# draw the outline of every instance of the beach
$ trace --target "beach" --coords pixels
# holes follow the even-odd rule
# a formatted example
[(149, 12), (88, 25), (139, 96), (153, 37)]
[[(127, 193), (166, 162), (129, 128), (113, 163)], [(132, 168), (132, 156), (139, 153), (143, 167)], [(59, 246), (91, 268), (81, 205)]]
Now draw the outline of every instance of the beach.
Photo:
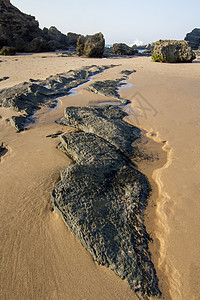
[[(133, 101), (124, 108), (129, 114), (127, 121), (143, 129), (144, 135), (141, 147), (156, 157), (153, 161), (143, 161), (138, 163), (140, 170), (148, 177), (153, 189), (145, 215), (145, 224), (148, 232), (153, 239), (149, 245), (154, 265), (156, 270), (163, 299), (199, 299), (200, 295), (198, 280), (199, 276), (199, 250), (200, 240), (198, 232), (199, 218), (199, 178), (200, 174), (199, 153), (200, 71), (200, 61), (196, 60), (191, 64), (169, 64), (153, 63), (150, 57), (91, 59), (79, 57), (67, 57), (54, 53), (18, 55), (11, 57), (0, 57), (0, 78), (6, 76), (10, 78), (0, 82), (0, 90), (31, 79), (44, 79), (49, 76), (91, 65), (117, 65), (94, 76), (92, 80), (114, 80), (121, 77), (121, 70), (137, 70), (127, 78), (130, 85), (120, 90), (120, 96)], [(2, 251), (1, 273), (1, 299), (137, 299), (127, 282), (119, 278), (110, 270), (95, 263), (90, 255), (64, 224), (61, 218), (51, 209), (50, 200), (52, 189), (58, 181), (62, 169), (71, 163), (70, 158), (56, 148), (60, 138), (46, 138), (57, 131), (68, 132), (73, 131), (72, 128), (57, 124), (55, 120), (62, 117), (65, 106), (86, 106), (103, 102), (116, 101), (111, 98), (89, 92), (85, 88), (90, 84), (88, 82), (75, 89), (79, 93), (60, 98), (55, 109), (43, 108), (34, 115), (36, 122), (28, 126), (28, 130), (19, 133), (5, 120), (11, 116), (19, 114), (7, 108), (0, 108), (0, 140), (8, 150), (6, 154), (0, 157), (1, 223)]]

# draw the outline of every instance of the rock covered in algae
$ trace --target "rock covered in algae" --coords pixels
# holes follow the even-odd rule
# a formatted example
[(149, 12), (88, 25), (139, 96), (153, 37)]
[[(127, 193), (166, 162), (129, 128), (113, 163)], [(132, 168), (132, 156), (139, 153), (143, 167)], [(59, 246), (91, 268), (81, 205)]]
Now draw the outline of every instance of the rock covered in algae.
[(124, 154), (124, 150), (128, 153), (129, 146), (122, 131), (116, 129), (124, 124), (124, 130), (130, 133), (130, 140), (136, 139), (140, 131), (122, 120), (124, 113), (120, 108), (109, 106), (103, 107), (78, 108), (65, 109), (65, 117), (66, 123), (76, 126), (85, 131), (89, 125), (87, 132), (76, 132), (65, 134), (60, 137), (61, 142), (60, 149), (73, 158), (74, 163), (64, 169), (61, 174), (61, 179), (53, 189), (51, 201), (54, 209), (62, 218), (71, 231), (99, 264), (107, 266), (123, 279), (127, 280), (131, 288), (144, 296), (159, 296), (160, 294), (155, 270), (151, 260), (148, 248), (149, 237), (143, 222), (143, 213), (146, 206), (149, 189), (149, 185), (145, 176), (135, 168), (128, 157)]

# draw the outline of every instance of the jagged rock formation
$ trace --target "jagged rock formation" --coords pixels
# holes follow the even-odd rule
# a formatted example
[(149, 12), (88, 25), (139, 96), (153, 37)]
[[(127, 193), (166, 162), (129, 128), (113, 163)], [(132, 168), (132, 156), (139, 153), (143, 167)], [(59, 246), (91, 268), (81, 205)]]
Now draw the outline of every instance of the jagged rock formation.
[(189, 46), (193, 49), (196, 50), (200, 47), (200, 28), (196, 28), (194, 29), (189, 33), (186, 34), (185, 40), (188, 41)]
[(109, 105), (105, 107), (103, 106), (79, 107), (67, 107), (64, 112), (64, 117), (63, 117), (55, 122), (68, 126), (75, 127), (85, 132), (90, 133), (94, 133), (100, 137), (105, 139), (110, 143), (130, 157), (132, 156), (132, 149), (131, 145), (134, 140), (138, 138), (140, 134), (140, 130), (137, 128), (127, 123), (122, 119), (128, 114), (122, 110), (118, 107)]
[(105, 44), (105, 40), (103, 35), (101, 32), (93, 35), (81, 36), (78, 38), (77, 43), (77, 51), (79, 56), (94, 57), (100, 58), (103, 56)]
[(88, 86), (87, 90), (96, 93), (94, 94), (98, 94), (113, 98), (119, 100), (122, 104), (126, 104), (130, 102), (130, 100), (122, 98), (119, 94), (118, 90), (119, 88), (120, 87), (125, 84), (124, 79), (123, 77), (122, 79), (110, 80), (100, 81), (96, 81), (92, 83)]
[(131, 47), (130, 47), (124, 43), (114, 43), (113, 46), (113, 51), (115, 55), (134, 55), (139, 52), (138, 51), (138, 50)]
[(195, 54), (188, 45), (189, 44), (185, 41), (169, 40), (160, 40), (155, 43), (154, 49), (152, 55), (152, 60), (156, 62), (180, 63), (187, 62), (191, 62), (196, 58)]
[(25, 115), (22, 116), (11, 118), (11, 124), (19, 131), (24, 129), (24, 125), (26, 121), (30, 121), (30, 115), (31, 115), (42, 106), (55, 107), (57, 103), (56, 97), (67, 95), (72, 88), (76, 87), (81, 84), (88, 81), (90, 77), (107, 69), (115, 65), (107, 66), (98, 66), (94, 65), (92, 66), (87, 66), (77, 70), (72, 70), (68, 72), (55, 75), (49, 77), (44, 80), (34, 80), (30, 79), (29, 82), (25, 82), (14, 86), (10, 88), (2, 89), (0, 92), (0, 107), (8, 107), (12, 109), (20, 112)]
[(126, 104), (130, 103), (130, 100), (122, 98), (119, 93), (119, 88), (127, 83), (125, 81), (128, 77), (130, 75), (135, 72), (137, 71), (133, 70), (123, 70), (122, 69), (121, 74), (125, 75), (122, 78), (114, 80), (96, 81), (92, 82), (88, 87), (87, 90), (96, 93), (94, 94), (98, 94), (102, 95), (116, 99), (122, 103), (122, 104)]
[(13, 47), (19, 52), (36, 52), (53, 51), (57, 49), (67, 49), (71, 46), (74, 46), (77, 40), (79, 35), (71, 33), (68, 33), (68, 35), (64, 35), (54, 27), (46, 28), (42, 31), (39, 27), (39, 24), (33, 16), (22, 13), (19, 9), (14, 6), (7, 0), (0, 0), (0, 49), (4, 46), (8, 46)]
[(60, 137), (61, 143), (60, 148), (76, 161), (62, 171), (60, 180), (53, 190), (51, 201), (56, 212), (61, 216), (68, 227), (99, 264), (107, 266), (122, 278), (127, 280), (133, 290), (145, 296), (159, 296), (158, 282), (148, 248), (149, 237), (143, 222), (143, 213), (146, 206), (149, 189), (148, 181), (143, 174), (139, 172), (129, 158), (132, 154), (131, 143), (140, 136), (140, 130), (122, 120), (126, 114), (119, 107), (107, 106), (100, 107), (74, 107), (66, 108), (63, 120), (66, 125), (75, 127), (85, 131), (66, 134)]

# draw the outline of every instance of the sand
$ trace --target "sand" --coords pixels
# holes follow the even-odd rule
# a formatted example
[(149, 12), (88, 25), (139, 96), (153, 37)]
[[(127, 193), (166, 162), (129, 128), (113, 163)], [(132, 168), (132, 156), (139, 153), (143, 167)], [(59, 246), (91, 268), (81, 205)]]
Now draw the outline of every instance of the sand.
[[(94, 59), (63, 57), (53, 53), (44, 54), (20, 55), (12, 57), (0, 57), (0, 77), (9, 76), (7, 80), (0, 82), (0, 89), (28, 80), (29, 78), (44, 79), (48, 76), (88, 65), (108, 65), (112, 63), (118, 66), (94, 77), (95, 80), (115, 79), (120, 77), (120, 71), (125, 69), (138, 71), (131, 75), (128, 81), (134, 85), (120, 91), (121, 95), (133, 101), (126, 109), (131, 114), (127, 120), (145, 129), (150, 139), (143, 138), (141, 146), (148, 152), (152, 152), (160, 159), (139, 164), (140, 169), (148, 176), (153, 187), (153, 193), (146, 212), (145, 220), (148, 231), (155, 241), (149, 245), (159, 279), (159, 285), (165, 299), (199, 299), (198, 275), (199, 269), (199, 250), (200, 240), (198, 232), (199, 219), (199, 188), (198, 181), (200, 173), (199, 156), (199, 136), (200, 64), (196, 62), (190, 64), (172, 65), (153, 63), (149, 57), (141, 57), (114, 59)], [(84, 90), (88, 83), (78, 88), (79, 94), (61, 98), (57, 109), (41, 109), (36, 115), (36, 123), (30, 126), (29, 130), (19, 133), (5, 120), (14, 113), (9, 109), (0, 108), (0, 141), (7, 145), (8, 152), (0, 158), (1, 236), (1, 299), (137, 299), (126, 282), (122, 280), (107, 268), (98, 266), (76, 238), (69, 231), (56, 213), (52, 212), (49, 204), (51, 191), (59, 177), (60, 170), (70, 163), (70, 159), (55, 148), (59, 140), (45, 137), (60, 130), (65, 132), (73, 129), (53, 123), (55, 119), (63, 115), (64, 107), (68, 105), (84, 105), (113, 100)]]

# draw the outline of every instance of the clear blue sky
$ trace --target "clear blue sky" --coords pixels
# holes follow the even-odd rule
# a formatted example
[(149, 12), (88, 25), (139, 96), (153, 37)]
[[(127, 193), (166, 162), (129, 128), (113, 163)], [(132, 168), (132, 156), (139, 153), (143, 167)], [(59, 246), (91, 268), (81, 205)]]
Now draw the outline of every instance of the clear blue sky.
[(84, 34), (91, 34), (102, 31), (106, 39), (106, 43), (120, 42), (124, 42), (128, 44), (133, 44), (137, 39), (143, 42), (144, 44), (161, 39), (184, 39), (186, 33), (191, 31), (195, 27), (200, 27), (200, 0), (194, 0), (189, 1), (183, 0), (167, 0), (169, 1), (155, 0), (150, 1), (146, 0), (91, 0), (11, 0), (11, 3), (22, 11), (29, 14), (34, 15), (39, 22), (41, 28), (46, 27), (55, 26), (64, 33), (73, 32)]

